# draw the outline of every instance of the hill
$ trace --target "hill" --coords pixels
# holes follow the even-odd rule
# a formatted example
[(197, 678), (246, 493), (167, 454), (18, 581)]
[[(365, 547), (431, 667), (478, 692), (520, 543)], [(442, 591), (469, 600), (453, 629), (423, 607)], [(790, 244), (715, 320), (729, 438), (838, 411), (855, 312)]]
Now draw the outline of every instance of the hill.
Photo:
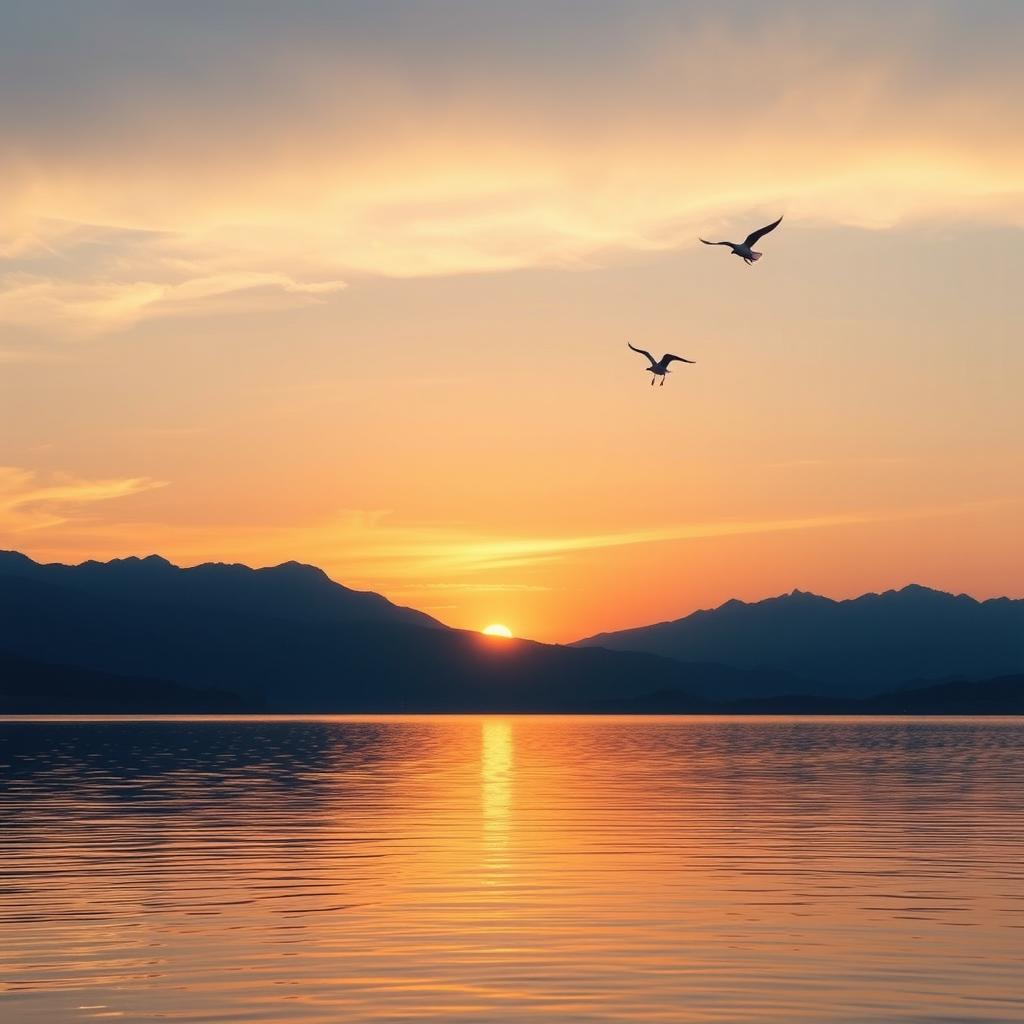
[(130, 678), (71, 666), (32, 661), (0, 651), (0, 714), (218, 714), (247, 712), (259, 709), (235, 694), (209, 689), (198, 689), (160, 680)]
[(228, 611), (306, 622), (367, 622), (405, 624), (440, 629), (442, 624), (423, 612), (396, 605), (376, 593), (353, 590), (331, 580), (321, 569), (292, 561), (273, 567), (254, 569), (241, 564), (211, 563), (181, 569), (160, 556), (132, 557), (105, 562), (87, 561), (79, 565), (41, 564), (18, 552), (0, 551), (0, 576), (59, 587), (102, 599), (123, 600), (150, 606), (187, 607), (215, 612)]
[(861, 698), (790, 694), (713, 703), (697, 709), (690, 694), (663, 690), (632, 699), (607, 702), (604, 709), (607, 713), (659, 714), (802, 715), (1024, 715), (1024, 675), (1014, 675), (988, 680), (962, 680), (912, 687)]
[(359, 594), (359, 603), (313, 568), (288, 566), (269, 571), (217, 566), (204, 572), (177, 569), (162, 559), (132, 559), (74, 567), (40, 566), (21, 555), (0, 560), (0, 650), (30, 661), (65, 665), (139, 680), (158, 679), (193, 688), (236, 693), (244, 704), (281, 712), (506, 711), (583, 711), (602, 701), (666, 688), (713, 695), (754, 686), (746, 671), (715, 665), (688, 665), (649, 655), (573, 648), (491, 638), (441, 627), (435, 620), (394, 606), (375, 595)]
[[(771, 671), (802, 680), (794, 690), (774, 690), (775, 695), (786, 692), (839, 696), (862, 696), (899, 686), (910, 680), (994, 677), (1024, 671), (1024, 601), (1001, 598), (983, 601), (912, 585), (903, 589), (838, 601), (798, 591), (756, 603), (730, 601), (713, 610), (700, 611), (674, 621), (589, 637), (576, 643), (575, 647), (644, 652), (683, 661), (712, 661), (750, 670)], [(765, 692), (732, 695), (737, 697), (772, 695)]]
[[(783, 713), (874, 713), (984, 709), (1010, 712), (1019, 705), (1016, 684), (948, 682), (943, 680), (1013, 675), (1023, 667), (1020, 601), (979, 602), (916, 587), (839, 603), (799, 592), (752, 605), (735, 602), (682, 620), (563, 646), (487, 637), (445, 627), (430, 616), (337, 584), (316, 568), (290, 563), (270, 569), (214, 564), (183, 570), (156, 556), (74, 566), (44, 565), (10, 552), (0, 554), (0, 710), (75, 713), (263, 710), (282, 713), (511, 712), (641, 711)], [(871, 705), (855, 700), (881, 691), (906, 690), (905, 679), (927, 679), (910, 696), (889, 693)]]

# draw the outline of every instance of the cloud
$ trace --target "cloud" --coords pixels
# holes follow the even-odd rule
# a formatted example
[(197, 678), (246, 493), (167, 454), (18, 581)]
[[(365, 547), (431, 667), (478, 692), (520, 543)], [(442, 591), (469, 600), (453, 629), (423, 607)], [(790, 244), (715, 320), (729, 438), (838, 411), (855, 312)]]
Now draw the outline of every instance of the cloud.
[(551, 590), (547, 586), (513, 583), (485, 583), (463, 582), (447, 582), (443, 583), (425, 583), (416, 589), (421, 590), (437, 590), (487, 592), (545, 592)]
[(63, 280), (19, 274), (0, 276), (0, 322), (26, 327), (49, 328), (66, 335), (87, 336), (98, 331), (128, 327), (150, 318), (173, 316), (204, 315), (275, 310), (310, 304), (319, 297), (342, 290), (346, 285), (341, 281), (300, 282), (278, 273), (239, 272), (200, 276), (175, 282), (151, 280), (122, 281), (110, 280)]
[(99, 226), (47, 222), (33, 241), (21, 238), (19, 254), (8, 257), (6, 273), (0, 263), (0, 321), (21, 327), (53, 330), (62, 335), (83, 337), (104, 330), (125, 328), (151, 318), (280, 309), (309, 304), (346, 287), (344, 281), (298, 277), (278, 270), (246, 267), (253, 259), (237, 257), (231, 266), (214, 266), (202, 251), (192, 252), (185, 240), (164, 233), (141, 230), (116, 230)]
[(322, 300), (359, 275), (417, 276), (593, 264), (624, 253), (672, 248), (704, 231), (730, 231), (749, 217), (788, 211), (788, 223), (837, 224), (878, 229), (936, 216), (1024, 226), (1024, 141), (1011, 133), (1024, 76), (1012, 43), (1024, 26), (1024, 10), (1013, 4), (858, 4), (824, 14), (817, 3), (781, 3), (763, 11), (748, 4), (604, 4), (541, 4), (439, 3), (426, 12), (383, 1), (373, 5), (307, 5), (297, 17), (258, 3), (229, 13), (218, 4), (143, 11), (103, 2), (40, 16), (25, 11), (0, 37), (0, 169), (6, 185), (0, 204), (0, 321), (65, 334), (119, 328), (150, 317), (288, 307)]
[[(684, 523), (638, 530), (563, 536), (504, 537), (480, 536), (450, 528), (389, 526), (384, 520), (354, 528), (350, 522), (347, 536), (341, 532), (335, 537), (333, 559), (348, 565), (349, 571), (361, 578), (368, 575), (378, 579), (414, 579), (426, 581), (452, 575), (480, 574), (532, 567), (577, 554), (611, 548), (760, 533), (824, 528), (890, 520), (894, 516), (868, 513), (851, 513), (802, 518)], [(917, 512), (910, 515), (929, 515), (935, 512)]]
[(54, 475), (45, 479), (35, 472), (15, 467), (0, 467), (0, 534), (18, 534), (60, 525), (76, 517), (81, 507), (132, 495), (163, 486), (161, 482), (142, 477), (88, 480), (64, 475)]
[[(961, 515), (994, 503), (977, 502), (886, 511), (864, 510), (797, 518), (687, 522), (634, 530), (560, 535), (499, 536), (450, 525), (395, 523), (385, 511), (350, 511), (322, 523), (281, 527), (234, 525), (225, 527), (144, 522), (122, 523), (107, 521), (82, 524), (32, 549), (54, 557), (112, 557), (159, 549), (161, 553), (188, 565), (214, 558), (264, 565), (291, 558), (318, 564), (346, 584), (394, 593), (436, 591), (545, 590), (522, 574), (557, 561), (606, 549), (748, 535), (803, 531)], [(124, 480), (79, 485), (80, 493), (111, 497), (160, 485), (148, 481)], [(34, 502), (30, 495), (47, 492), (32, 487), (25, 471), (7, 471), (16, 475), (11, 488), (20, 507)]]

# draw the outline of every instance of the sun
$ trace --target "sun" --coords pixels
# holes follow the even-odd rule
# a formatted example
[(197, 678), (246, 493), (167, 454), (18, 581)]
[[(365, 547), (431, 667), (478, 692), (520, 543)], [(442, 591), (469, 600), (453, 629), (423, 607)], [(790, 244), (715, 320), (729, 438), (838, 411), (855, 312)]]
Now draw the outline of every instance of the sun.
[(484, 635), (501, 637), (506, 638), (513, 638), (512, 632), (506, 625), (494, 623), (481, 630)]

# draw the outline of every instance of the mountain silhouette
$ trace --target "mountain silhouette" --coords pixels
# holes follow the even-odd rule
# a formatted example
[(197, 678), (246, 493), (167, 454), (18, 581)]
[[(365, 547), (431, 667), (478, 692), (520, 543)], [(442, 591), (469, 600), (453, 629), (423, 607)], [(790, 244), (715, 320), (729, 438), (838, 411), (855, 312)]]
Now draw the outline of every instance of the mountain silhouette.
[(259, 706), (244, 700), (236, 694), (214, 689), (199, 689), (161, 680), (127, 677), (70, 666), (36, 662), (0, 651), (0, 714), (211, 714), (242, 713), (260, 710)]
[(88, 561), (78, 565), (40, 564), (18, 552), (0, 551), (0, 576), (15, 577), (63, 587), (98, 597), (169, 606), (186, 605), (197, 610), (247, 612), (299, 621), (348, 622), (383, 622), (443, 628), (441, 623), (422, 612), (398, 606), (376, 593), (352, 590), (331, 580), (321, 569), (292, 561), (274, 567), (254, 569), (241, 564), (209, 563), (183, 569), (158, 556), (119, 558), (108, 562)]
[(804, 680), (793, 692), (829, 696), (865, 696), (911, 681), (994, 677), (1024, 671), (1024, 601), (1001, 598), (979, 601), (965, 595), (954, 595), (912, 584), (902, 589), (837, 601), (799, 591), (755, 603), (732, 600), (713, 610), (699, 611), (679, 620), (593, 636), (577, 642), (575, 647), (650, 653), (683, 661), (713, 661), (751, 670), (770, 670)]
[(764, 715), (1024, 715), (1024, 673), (987, 680), (961, 680), (904, 689), (859, 698), (793, 694), (718, 702), (707, 702), (703, 708), (695, 709), (692, 695), (673, 691), (662, 691), (626, 700), (609, 701), (604, 708), (608, 713), (657, 714), (698, 713)]
[[(136, 679), (154, 679), (197, 689), (229, 691), (245, 704), (279, 712), (500, 711), (583, 711), (611, 698), (669, 689), (693, 692), (692, 707), (702, 707), (700, 695), (757, 689), (751, 673), (724, 665), (689, 665), (649, 655), (546, 645), (523, 640), (499, 640), (443, 627), (429, 616), (398, 608), (376, 595), (356, 593), (331, 582), (319, 570), (291, 564), (266, 571), (219, 565), (182, 570), (159, 558), (129, 559), (78, 566), (40, 565), (23, 556), (9, 553), (0, 558), (0, 651), (37, 663), (53, 663)], [(789, 680), (778, 679), (776, 692), (792, 690)]]
[[(571, 647), (492, 638), (446, 627), (428, 615), (334, 583), (317, 568), (291, 563), (264, 570), (216, 563), (183, 570), (156, 556), (72, 565), (42, 565), (14, 552), (0, 555), (0, 711), (56, 712), (261, 710), (284, 713), (403, 712), (594, 712), (614, 710), (688, 712), (866, 713), (870, 708), (851, 699), (918, 684), (917, 709), (977, 706), (1010, 712), (1018, 698), (1013, 686), (983, 692), (983, 683), (948, 683), (962, 690), (928, 690), (931, 683), (1012, 675), (1023, 669), (1021, 601), (977, 601), (916, 587), (839, 602), (799, 592), (755, 604), (736, 602), (671, 623), (594, 638)], [(883, 702), (872, 709), (891, 714)]]

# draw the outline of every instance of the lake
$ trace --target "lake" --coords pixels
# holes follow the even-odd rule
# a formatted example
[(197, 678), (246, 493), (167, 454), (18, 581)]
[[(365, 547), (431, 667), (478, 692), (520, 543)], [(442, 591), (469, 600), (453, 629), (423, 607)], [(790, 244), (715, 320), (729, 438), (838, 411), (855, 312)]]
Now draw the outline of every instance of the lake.
[(1024, 1022), (1024, 720), (467, 717), (405, 718), (65, 720), (0, 720), (0, 1018), (11, 1024), (96, 1020), (199, 1022), (508, 1021), (639, 1022)]

